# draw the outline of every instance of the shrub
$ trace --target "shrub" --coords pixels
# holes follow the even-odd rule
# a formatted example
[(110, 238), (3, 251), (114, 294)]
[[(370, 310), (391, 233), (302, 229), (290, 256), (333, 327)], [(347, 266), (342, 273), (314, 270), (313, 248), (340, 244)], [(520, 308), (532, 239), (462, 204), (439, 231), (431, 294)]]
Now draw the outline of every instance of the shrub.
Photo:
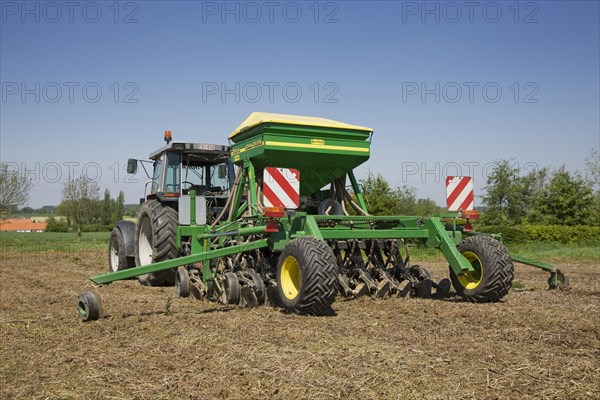
[(92, 224), (87, 224), (83, 225), (82, 230), (84, 232), (104, 232), (109, 231), (109, 232), (113, 229), (113, 225), (105, 225), (101, 223), (96, 223)]
[(600, 242), (600, 227), (594, 226), (574, 226), (552, 225), (529, 225), (507, 226), (490, 225), (478, 227), (478, 231), (489, 233), (498, 233), (502, 235), (503, 241), (510, 243), (549, 242), (569, 243), (578, 242)]
[(68, 226), (67, 221), (63, 220), (64, 219), (59, 219), (52, 217), (51, 217), (47, 219), (47, 225), (45, 229), (45, 232), (68, 232)]

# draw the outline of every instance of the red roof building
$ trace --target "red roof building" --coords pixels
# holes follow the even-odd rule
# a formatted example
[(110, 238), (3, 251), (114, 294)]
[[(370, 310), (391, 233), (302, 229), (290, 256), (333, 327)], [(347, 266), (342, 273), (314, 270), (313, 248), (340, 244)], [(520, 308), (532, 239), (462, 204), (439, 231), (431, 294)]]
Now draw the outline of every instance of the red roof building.
[(46, 229), (47, 223), (45, 222), (34, 222), (30, 219), (26, 218), (15, 218), (13, 219), (6, 219), (0, 220), (0, 231), (6, 231), (29, 232), (42, 232)]

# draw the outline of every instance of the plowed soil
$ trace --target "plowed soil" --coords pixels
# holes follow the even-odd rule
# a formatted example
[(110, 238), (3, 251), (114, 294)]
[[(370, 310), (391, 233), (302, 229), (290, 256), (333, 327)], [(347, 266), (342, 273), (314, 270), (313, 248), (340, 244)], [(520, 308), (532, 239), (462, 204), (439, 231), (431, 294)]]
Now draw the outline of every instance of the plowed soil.
[[(571, 282), (571, 290), (546, 290), (547, 274), (526, 266), (516, 266), (516, 278), (522, 288), (513, 290), (503, 301), (492, 304), (468, 304), (455, 296), (446, 300), (398, 299), (377, 300), (366, 298), (346, 302), (339, 298), (334, 304), (335, 316), (313, 317), (290, 315), (268, 306), (252, 309), (229, 307), (175, 297), (173, 288), (145, 288), (132, 279), (100, 288), (106, 316), (97, 322), (80, 323), (74, 303), (79, 292), (90, 287), (87, 277), (106, 270), (105, 255), (93, 251), (77, 255), (61, 253), (28, 254), (4, 253), (0, 270), (0, 398), (60, 399), (175, 399), (182, 398), (341, 399), (350, 398), (373, 399), (533, 399), (600, 398), (600, 264), (562, 265)], [(447, 275), (447, 267), (440, 261), (426, 266), (438, 280)]]

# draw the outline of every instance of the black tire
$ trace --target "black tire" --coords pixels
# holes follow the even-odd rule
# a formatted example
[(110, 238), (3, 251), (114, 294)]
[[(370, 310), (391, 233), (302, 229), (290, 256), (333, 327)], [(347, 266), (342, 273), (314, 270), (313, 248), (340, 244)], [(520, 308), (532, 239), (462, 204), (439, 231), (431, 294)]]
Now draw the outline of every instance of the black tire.
[(184, 267), (179, 267), (176, 272), (175, 285), (176, 295), (179, 297), (190, 297), (190, 279), (188, 270)]
[(409, 270), (411, 275), (412, 276), (420, 281), (426, 279), (431, 279), (431, 276), (428, 270), (418, 265), (412, 265)]
[(136, 262), (131, 257), (127, 257), (126, 248), (121, 230), (118, 228), (114, 228), (109, 239), (108, 260), (108, 268), (109, 272), (114, 272), (134, 267)]
[(266, 291), (267, 301), (271, 306), (279, 308), (284, 308), (284, 304), (281, 300), (279, 292), (277, 287), (273, 286), (267, 286)]
[(498, 301), (506, 295), (511, 287), (514, 276), (514, 269), (509, 252), (503, 244), (490, 236), (472, 236), (462, 241), (458, 246), (458, 251), (467, 258), (476, 269), (475, 273), (456, 276), (450, 267), (450, 275), (452, 284), (457, 293), (469, 301), (478, 303)]
[(414, 287), (414, 296), (418, 298), (430, 298), (432, 293), (433, 283), (430, 278), (426, 278), (422, 280)]
[(222, 291), (220, 300), (222, 304), (239, 304), (240, 298), (240, 286), (237, 275), (233, 272), (226, 272), (221, 282), (223, 293)]
[[(319, 204), (318, 209), (318, 215), (344, 215), (344, 211), (341, 203), (335, 200), (331, 199), (325, 199)], [(327, 213), (328, 208), (329, 212)]]
[[(135, 262), (137, 266), (163, 261), (175, 258), (179, 256), (179, 251), (177, 247), (176, 236), (178, 225), (178, 212), (167, 206), (163, 206), (158, 200), (149, 200), (144, 203), (139, 211), (138, 216), (135, 233)], [(161, 286), (174, 285), (175, 279), (176, 269), (169, 269), (139, 276), (138, 280), (145, 285), (150, 286)], [(141, 251), (151, 251), (151, 254), (140, 254)], [(144, 243), (145, 237), (149, 243)]]
[(442, 299), (448, 297), (449, 293), (450, 293), (451, 283), (450, 279), (446, 278), (443, 278), (437, 285), (435, 293), (434, 292), (433, 298), (438, 299)]
[(277, 290), (282, 303), (287, 311), (300, 314), (324, 315), (330, 313), (338, 288), (336, 259), (331, 248), (324, 242), (311, 237), (293, 239), (284, 249), (279, 257), (277, 269)]
[(254, 269), (250, 268), (245, 271), (245, 274), (252, 280), (253, 284), (253, 289), (257, 299), (258, 304), (261, 305), (265, 303), (266, 299), (266, 291), (264, 283), (262, 279), (258, 273)]
[(77, 306), (79, 318), (84, 322), (98, 320), (100, 317), (101, 309), (100, 300), (98, 296), (94, 293), (90, 291), (85, 291), (79, 295), (77, 301)]
[(569, 278), (565, 275), (558, 269), (556, 271), (556, 284), (553, 280), (553, 276), (551, 275), (548, 279), (549, 290), (550, 289), (565, 288), (569, 286), (570, 284)]

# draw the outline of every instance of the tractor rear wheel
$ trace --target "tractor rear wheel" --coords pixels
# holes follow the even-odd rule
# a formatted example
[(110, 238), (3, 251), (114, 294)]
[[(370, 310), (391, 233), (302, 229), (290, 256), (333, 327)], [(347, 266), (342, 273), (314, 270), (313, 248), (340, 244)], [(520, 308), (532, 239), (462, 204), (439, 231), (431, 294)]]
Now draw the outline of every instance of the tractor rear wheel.
[(300, 314), (308, 314), (321, 315), (329, 313), (338, 289), (337, 275), (338, 275), (336, 259), (332, 250), (326, 243), (311, 237), (293, 239), (283, 250), (279, 258), (277, 269), (277, 290), (284, 307), (287, 311)]
[(501, 242), (489, 236), (472, 236), (462, 241), (458, 246), (459, 252), (469, 261), (476, 271), (456, 275), (450, 267), (450, 276), (453, 286), (457, 293), (469, 301), (480, 303), (497, 301), (504, 297), (511, 287), (514, 275), (514, 269), (509, 252)]
[[(179, 253), (176, 240), (176, 236), (178, 225), (178, 212), (167, 206), (163, 206), (158, 200), (149, 200), (143, 204), (138, 214), (135, 236), (135, 258), (136, 266), (140, 266), (171, 259), (178, 257)], [(145, 285), (150, 286), (155, 286), (174, 285), (175, 279), (176, 269), (170, 269), (143, 275), (138, 277), (139, 281)]]

